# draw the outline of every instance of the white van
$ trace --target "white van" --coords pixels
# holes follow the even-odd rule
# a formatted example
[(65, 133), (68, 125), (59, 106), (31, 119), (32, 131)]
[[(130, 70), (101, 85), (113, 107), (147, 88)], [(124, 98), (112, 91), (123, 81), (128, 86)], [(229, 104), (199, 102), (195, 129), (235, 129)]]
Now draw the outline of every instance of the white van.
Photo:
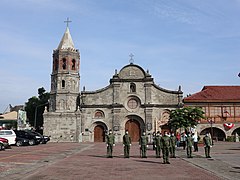
[(8, 139), (9, 145), (14, 145), (16, 142), (16, 135), (14, 131), (12, 130), (0, 130), (0, 137), (7, 139)]

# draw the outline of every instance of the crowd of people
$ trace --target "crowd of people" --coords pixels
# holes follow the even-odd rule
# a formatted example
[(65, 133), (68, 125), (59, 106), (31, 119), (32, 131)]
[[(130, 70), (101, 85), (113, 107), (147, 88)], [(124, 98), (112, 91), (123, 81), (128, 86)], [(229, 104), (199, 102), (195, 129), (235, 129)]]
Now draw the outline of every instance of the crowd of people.
[[(169, 160), (169, 156), (171, 158), (176, 158), (176, 153), (175, 155), (176, 147), (180, 147), (181, 143), (182, 144), (184, 151), (186, 148), (186, 153), (188, 158), (193, 158), (192, 153), (193, 151), (196, 152), (198, 151), (198, 143), (200, 139), (200, 138), (197, 133), (190, 133), (190, 132), (179, 134), (181, 133), (174, 134), (176, 133), (170, 133), (166, 131), (164, 131), (163, 135), (158, 131), (157, 133), (153, 133), (152, 136), (152, 140), (153, 150), (155, 150), (156, 158), (161, 158), (161, 152), (162, 154), (163, 160), (163, 164), (170, 164)], [(147, 158), (147, 150), (149, 142), (149, 138), (144, 131), (140, 137), (139, 142), (140, 154), (141, 158)], [(109, 132), (106, 136), (107, 152), (107, 156), (108, 158), (112, 158), (113, 148), (115, 145), (115, 136), (112, 131), (113, 130), (109, 130)], [(128, 131), (126, 129), (123, 139), (124, 154), (124, 158), (129, 158), (130, 156), (131, 138)], [(211, 158), (210, 155), (210, 149), (212, 146), (212, 141), (209, 133), (207, 132), (204, 138), (203, 137), (203, 142), (205, 150), (205, 154), (206, 158)]]

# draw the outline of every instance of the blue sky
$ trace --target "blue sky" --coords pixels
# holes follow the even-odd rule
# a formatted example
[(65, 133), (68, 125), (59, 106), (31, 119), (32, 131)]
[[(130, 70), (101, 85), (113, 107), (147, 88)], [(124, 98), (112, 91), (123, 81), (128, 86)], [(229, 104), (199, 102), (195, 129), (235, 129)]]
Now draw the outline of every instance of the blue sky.
[(16, 105), (23, 104), (31, 97), (37, 94), (37, 88), (43, 87), (50, 92), (50, 78), (52, 62), (52, 52), (58, 46), (66, 27), (64, 21), (68, 16), (72, 22), (69, 26), (75, 46), (81, 53), (81, 68), (80, 72), (81, 78), (81, 90), (84, 85), (87, 90), (95, 90), (107, 86), (116, 68), (118, 72), (123, 66), (129, 64), (129, 54), (134, 53), (134, 62), (150, 72), (156, 84), (166, 89), (177, 90), (180, 84), (185, 95), (200, 91), (204, 85), (239, 85), (240, 79), (237, 75), (240, 71), (240, 0), (219, 0), (215, 1), (209, 0), (20, 0), (1, 0), (0, 22), (0, 83), (0, 112), (4, 111), (8, 104)]

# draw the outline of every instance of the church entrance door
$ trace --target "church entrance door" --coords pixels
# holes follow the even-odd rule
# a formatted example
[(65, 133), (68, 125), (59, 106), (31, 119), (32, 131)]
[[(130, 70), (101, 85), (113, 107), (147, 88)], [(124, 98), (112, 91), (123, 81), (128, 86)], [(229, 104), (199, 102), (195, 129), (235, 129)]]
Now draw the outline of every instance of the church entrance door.
[(94, 142), (105, 142), (105, 138), (104, 127), (101, 125), (97, 125), (96, 127), (95, 125), (94, 132)]
[(138, 142), (140, 137), (141, 130), (140, 129), (140, 125), (138, 121), (136, 120), (130, 120), (126, 122), (125, 126), (125, 130), (128, 130), (130, 136), (132, 140), (132, 142)]

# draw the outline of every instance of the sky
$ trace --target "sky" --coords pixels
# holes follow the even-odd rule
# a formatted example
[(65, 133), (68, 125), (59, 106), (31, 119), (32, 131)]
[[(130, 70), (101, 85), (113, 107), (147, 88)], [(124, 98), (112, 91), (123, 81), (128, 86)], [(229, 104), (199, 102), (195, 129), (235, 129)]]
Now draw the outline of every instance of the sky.
[(52, 58), (53, 50), (57, 48), (66, 28), (65, 20), (69, 17), (72, 22), (68, 24), (75, 47), (80, 51), (80, 78), (81, 91), (84, 85), (87, 90), (96, 90), (107, 86), (116, 69), (120, 71), (125, 65), (129, 64), (130, 54), (134, 54), (134, 64), (140, 65), (145, 70), (149, 70), (156, 84), (163, 88), (177, 91), (180, 84), (185, 95), (200, 92), (205, 85), (239, 85), (240, 79), (238, 75), (240, 68), (240, 0), (118, 0), (0, 0), (1, 7), (0, 18), (0, 113), (5, 111), (9, 104), (13, 106), (24, 104), (31, 96), (37, 96), (37, 88), (44, 87), (49, 93), (50, 89), (50, 76), (52, 68)]

